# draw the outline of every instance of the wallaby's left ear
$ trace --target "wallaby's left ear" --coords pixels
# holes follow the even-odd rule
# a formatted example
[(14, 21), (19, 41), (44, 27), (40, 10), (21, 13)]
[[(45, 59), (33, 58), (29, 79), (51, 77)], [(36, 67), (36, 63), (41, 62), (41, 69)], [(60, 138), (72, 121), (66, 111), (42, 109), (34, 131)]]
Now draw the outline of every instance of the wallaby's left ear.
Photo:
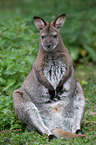
[(65, 21), (65, 18), (66, 14), (63, 14), (61, 15), (54, 20), (51, 24), (55, 25), (53, 26), (56, 27), (58, 29), (60, 29), (63, 25)]
[(36, 16), (33, 17), (34, 23), (39, 30), (41, 30), (46, 27), (47, 24), (48, 26), (48, 22), (47, 22), (41, 18)]

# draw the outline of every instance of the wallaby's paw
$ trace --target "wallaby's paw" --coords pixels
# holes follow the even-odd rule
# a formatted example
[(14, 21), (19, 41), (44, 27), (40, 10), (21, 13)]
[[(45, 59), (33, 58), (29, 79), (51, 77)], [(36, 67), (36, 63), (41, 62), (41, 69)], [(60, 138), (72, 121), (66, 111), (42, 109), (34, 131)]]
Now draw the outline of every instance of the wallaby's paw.
[(19, 89), (18, 89), (13, 92), (16, 93), (17, 93), (21, 95), (22, 96), (23, 96), (23, 92)]

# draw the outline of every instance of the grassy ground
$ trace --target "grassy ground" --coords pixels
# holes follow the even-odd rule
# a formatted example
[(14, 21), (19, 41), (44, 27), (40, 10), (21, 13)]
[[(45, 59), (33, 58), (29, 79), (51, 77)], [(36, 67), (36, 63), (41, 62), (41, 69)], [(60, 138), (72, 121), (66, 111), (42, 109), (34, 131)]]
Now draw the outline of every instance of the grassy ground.
[[(93, 144), (95, 145), (96, 141), (96, 70), (95, 65), (89, 63), (85, 65), (81, 64), (78, 64), (78, 65), (75, 72), (75, 77), (81, 82), (86, 100), (86, 104), (84, 116), (82, 127), (83, 132), (88, 136), (87, 138), (83, 139), (72, 139), (68, 141), (64, 139), (52, 140), (54, 141), (49, 142), (47, 136), (42, 136), (36, 132), (30, 132), (26, 129), (24, 124), (18, 120), (16, 116), (14, 116), (14, 115), (13, 106), (11, 105), (12, 108), (9, 107), (9, 112), (11, 108), (12, 110), (12, 114), (8, 117), (11, 117), (11, 119), (13, 115), (15, 119), (15, 121), (13, 120), (15, 122), (14, 126), (12, 131), (9, 126), (9, 128), (10, 129), (6, 130), (5, 129), (8, 128), (8, 124), (4, 118), (2, 118), (4, 122), (6, 125), (4, 130), (3, 129), (1, 134), (0, 132), (0, 141), (2, 145), (7, 144), (21, 145), (26, 144), (24, 145), (35, 144), (33, 145), (37, 144), (41, 145), (46, 144), (55, 145), (53, 144), (60, 145), (58, 144), (67, 145), (67, 144), (74, 145), (85, 144), (89, 145)], [(17, 124), (17, 127), (14, 127), (16, 126)], [(12, 123), (8, 123), (10, 124)]]
[[(44, 18), (48, 15), (47, 20), (52, 20), (56, 16), (64, 12), (63, 9), (64, 8), (66, 13), (68, 13), (68, 21), (69, 21), (71, 11), (74, 17), (75, 13), (78, 7), (78, 12), (86, 8), (81, 2), (82, 8), (78, 4), (71, 3), (66, 2), (63, 7), (63, 1), (61, 1), (61, 5), (58, 6), (57, 0), (52, 2), (55, 5), (51, 5), (51, 1), (47, 1), (46, 3), (42, 0), (43, 3), (37, 2), (37, 7), (33, 0), (33, 3), (14, 3), (8, 3), (4, 4), (0, 2), (1, 9), (0, 12), (0, 69), (0, 144), (3, 145), (7, 144), (8, 145), (14, 144), (15, 145), (34, 145), (38, 144), (41, 145), (46, 144), (55, 145), (53, 144), (60, 145), (77, 145), (81, 144), (94, 145), (96, 144), (96, 64), (88, 61), (89, 56), (84, 57), (81, 58), (80, 54), (76, 51), (72, 51), (71, 55), (76, 57), (73, 57), (75, 70), (75, 78), (81, 83), (84, 93), (86, 101), (85, 112), (83, 121), (82, 126), (83, 131), (88, 137), (84, 139), (79, 139), (81, 138), (69, 140), (61, 139), (54, 140), (50, 142), (48, 140), (48, 136), (42, 136), (36, 132), (30, 132), (26, 129), (26, 125), (22, 121), (18, 120), (17, 116), (15, 115), (13, 107), (12, 94), (15, 89), (20, 87), (27, 75), (30, 71), (33, 63), (36, 57), (38, 50), (38, 46), (39, 36), (38, 31), (35, 27), (33, 23), (32, 18), (34, 15), (38, 15)], [(70, 25), (66, 22), (65, 26), (69, 25), (66, 30), (62, 31), (62, 36), (64, 40), (65, 44), (69, 48), (71, 43), (67, 44), (71, 38), (66, 34), (71, 32), (67, 30), (69, 30)], [(45, 10), (44, 5), (50, 6), (50, 10), (48, 9)], [(83, 53), (80, 47), (80, 52), (85, 56), (85, 49)], [(71, 8), (69, 11), (68, 7), (74, 8), (74, 13)], [(75, 44), (79, 50), (78, 44)], [(56, 11), (56, 8), (58, 8), (59, 12)], [(79, 63), (75, 62), (79, 59)], [(76, 30), (74, 29), (74, 30), (76, 34)], [(74, 46), (74, 44), (71, 45)]]
[[(14, 115), (13, 106), (12, 104), (11, 107), (13, 107), (8, 110), (12, 109), (12, 114), (8, 117), (10, 117), (14, 116), (15, 119), (15, 122), (13, 118), (13, 120), (18, 127), (16, 127), (14, 126), (13, 130), (9, 128), (10, 129), (6, 130), (5, 129), (8, 128), (8, 123), (2, 118), (4, 122), (6, 125), (4, 130), (3, 129), (1, 134), (0, 132), (0, 141), (2, 145), (7, 144), (21, 145), (26, 144), (24, 145), (30, 144), (34, 145), (38, 144), (41, 145), (46, 144), (55, 145), (53, 144), (60, 145), (77, 145), (81, 144), (91, 145), (95, 145), (96, 143), (96, 69), (95, 65), (91, 64), (92, 63), (90, 63), (84, 64), (78, 64), (78, 65), (75, 72), (75, 77), (79, 80), (82, 85), (84, 93), (86, 99), (86, 103), (84, 117), (82, 127), (83, 132), (88, 136), (87, 138), (83, 139), (77, 138), (79, 139), (72, 139), (68, 141), (64, 139), (60, 139), (54, 140), (50, 142), (48, 141), (48, 137), (46, 136), (42, 136), (36, 132), (30, 132), (26, 129), (24, 124), (18, 120), (16, 116), (15, 117)], [(18, 125), (19, 123), (19, 127)]]

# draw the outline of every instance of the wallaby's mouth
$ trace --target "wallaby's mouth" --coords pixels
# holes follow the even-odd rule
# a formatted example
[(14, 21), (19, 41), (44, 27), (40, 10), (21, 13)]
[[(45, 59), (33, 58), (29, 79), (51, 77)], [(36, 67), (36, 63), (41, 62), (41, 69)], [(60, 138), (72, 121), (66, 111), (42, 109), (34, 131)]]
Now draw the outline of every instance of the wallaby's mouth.
[(51, 43), (46, 43), (46, 45), (42, 45), (42, 46), (45, 51), (49, 51), (49, 52), (54, 50), (55, 48), (56, 50), (57, 45), (58, 44), (54, 45)]
[(54, 49), (54, 47), (53, 46), (49, 47), (42, 46), (44, 47), (42, 48), (46, 51), (53, 51)]
[(52, 43), (47, 43), (46, 46), (49, 50), (52, 45)]

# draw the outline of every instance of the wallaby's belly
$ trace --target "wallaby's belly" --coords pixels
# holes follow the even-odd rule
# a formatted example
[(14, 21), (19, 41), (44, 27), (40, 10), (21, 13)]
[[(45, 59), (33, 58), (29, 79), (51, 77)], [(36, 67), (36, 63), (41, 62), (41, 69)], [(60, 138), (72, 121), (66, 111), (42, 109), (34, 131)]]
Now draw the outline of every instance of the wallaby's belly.
[[(72, 132), (72, 128), (74, 120), (73, 103), (69, 98), (67, 94), (63, 93), (63, 96), (67, 96), (65, 97), (61, 100), (59, 100), (55, 102), (51, 103), (47, 103), (44, 105), (42, 105), (42, 109), (40, 109), (41, 111), (41, 115), (46, 126), (51, 130), (55, 129), (56, 128), (60, 128), (64, 130)], [(65, 75), (66, 71), (66, 65), (60, 61), (54, 62), (50, 61), (44, 70), (44, 75), (46, 78), (54, 88), (55, 90), (57, 86), (64, 75)], [(67, 93), (70, 94), (70, 90), (69, 85), (70, 87), (69, 83), (70, 85), (70, 79), (69, 79), (66, 84), (64, 88), (69, 90), (68, 91)]]
[(64, 64), (60, 61), (56, 61), (54, 62), (50, 61), (47, 66), (44, 70), (44, 75), (46, 78), (54, 88), (55, 90), (56, 88), (56, 87), (59, 83), (62, 78), (65, 74), (66, 70), (66, 65)]
[(45, 124), (50, 130), (52, 130), (56, 128), (60, 128), (66, 131), (68, 131), (72, 132), (72, 129), (74, 121), (73, 102), (71, 102), (70, 103), (69, 98), (64, 98), (66, 99), (58, 101), (51, 103), (47, 103), (49, 104), (42, 105), (42, 109), (39, 110), (41, 110), (40, 113)]

